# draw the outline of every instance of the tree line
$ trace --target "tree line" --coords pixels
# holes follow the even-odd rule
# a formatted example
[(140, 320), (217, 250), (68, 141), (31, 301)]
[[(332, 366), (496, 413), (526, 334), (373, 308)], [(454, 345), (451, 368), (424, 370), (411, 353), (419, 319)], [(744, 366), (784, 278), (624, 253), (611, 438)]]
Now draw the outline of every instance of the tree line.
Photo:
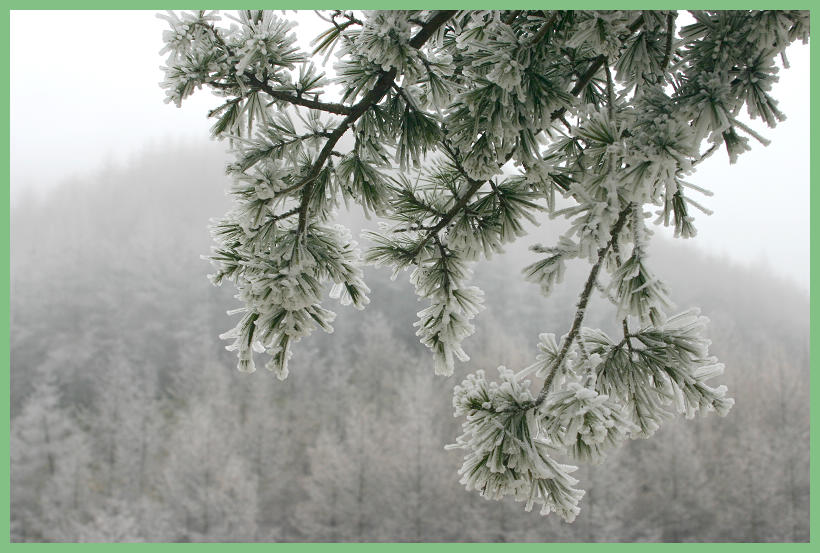
[[(714, 353), (726, 364), (725, 381), (737, 403), (727, 419), (673, 421), (651, 441), (631, 440), (600, 464), (578, 470), (588, 484), (583, 513), (573, 525), (531, 514), (523, 516), (512, 502), (488, 502), (465, 491), (458, 481), (459, 453), (441, 449), (460, 433), (449, 400), (463, 374), (435, 378), (412, 326), (418, 306), (411, 287), (385, 270), (368, 269), (364, 276), (373, 293), (366, 314), (342, 307), (334, 334), (312, 336), (301, 343), (298, 367), (284, 383), (263, 371), (248, 376), (235, 371), (235, 360), (216, 336), (234, 323), (224, 312), (237, 306), (228, 288), (213, 288), (205, 277), (210, 240), (204, 221), (225, 211), (223, 158), (214, 145), (178, 144), (143, 152), (128, 163), (58, 187), (44, 198), (23, 199), (11, 214), (11, 528), (13, 541), (808, 541), (809, 531), (809, 390), (808, 296), (757, 266), (742, 267), (658, 237), (651, 252), (656, 270), (675, 290), (679, 306), (699, 305), (710, 318)], [(472, 370), (532, 359), (539, 329), (565, 322), (578, 296), (572, 286), (559, 286), (548, 300), (517, 276), (530, 258), (523, 245), (476, 267), (476, 281), (487, 293), (487, 309), (476, 320), (478, 338), (469, 339)], [(614, 319), (604, 298), (592, 299), (587, 324), (607, 329)], [(544, 221), (531, 240), (555, 235), (558, 223)], [(351, 213), (345, 217), (353, 229), (376, 226)], [(675, 262), (685, 248), (686, 265)]]

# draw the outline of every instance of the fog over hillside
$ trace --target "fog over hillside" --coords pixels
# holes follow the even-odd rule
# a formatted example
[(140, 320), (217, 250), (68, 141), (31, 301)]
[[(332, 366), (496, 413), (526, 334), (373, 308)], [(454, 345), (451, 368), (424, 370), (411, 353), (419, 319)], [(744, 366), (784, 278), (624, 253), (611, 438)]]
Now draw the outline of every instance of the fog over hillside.
[[(228, 206), (222, 149), (211, 143), (180, 143), (149, 148), (125, 165), (63, 183), (45, 197), (22, 197), (11, 212), (11, 532), (14, 541), (808, 541), (809, 537), (809, 295), (792, 282), (773, 276), (765, 266), (740, 266), (700, 253), (693, 245), (656, 236), (649, 256), (654, 272), (666, 282), (679, 311), (697, 305), (710, 320), (711, 351), (727, 366), (722, 382), (737, 402), (728, 416), (669, 421), (651, 440), (630, 440), (598, 466), (582, 466), (575, 475), (587, 491), (576, 523), (524, 512), (520, 503), (485, 501), (458, 484), (461, 454), (442, 448), (460, 433), (452, 412), (452, 389), (470, 369), (521, 368), (534, 360), (539, 332), (566, 333), (581, 286), (585, 264), (570, 265), (564, 281), (548, 299), (521, 277), (521, 269), (535, 259), (526, 246), (539, 242), (552, 245), (566, 222), (546, 220), (504, 253), (476, 266), (474, 282), (485, 291), (487, 309), (476, 318), (476, 333), (464, 343), (472, 359), (448, 378), (434, 376), (432, 359), (415, 335), (414, 323), (419, 306), (405, 272), (392, 281), (388, 269), (365, 268), (372, 301), (363, 313), (325, 301), (338, 314), (332, 335), (317, 332), (294, 347), (290, 377), (282, 383), (264, 369), (243, 375), (218, 336), (236, 322), (225, 312), (238, 306), (230, 283), (216, 289), (206, 278), (211, 266), (199, 257), (210, 250), (208, 219), (220, 216)], [(584, 324), (614, 332), (616, 326), (608, 300), (597, 294)], [(342, 217), (356, 232), (376, 225), (354, 213)]]

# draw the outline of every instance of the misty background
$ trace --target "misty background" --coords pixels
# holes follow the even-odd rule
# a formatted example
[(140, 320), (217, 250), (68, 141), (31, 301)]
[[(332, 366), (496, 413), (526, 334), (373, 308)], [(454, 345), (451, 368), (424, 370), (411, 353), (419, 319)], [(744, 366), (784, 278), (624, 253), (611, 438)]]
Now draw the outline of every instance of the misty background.
[[(774, 141), (767, 149), (757, 144), (731, 168), (722, 154), (709, 159), (690, 180), (717, 193), (699, 200), (716, 211), (711, 218), (695, 214), (700, 235), (691, 241), (673, 240), (659, 227), (651, 252), (652, 269), (668, 284), (679, 311), (697, 305), (711, 320), (712, 352), (727, 366), (722, 381), (737, 402), (728, 416), (669, 421), (652, 439), (629, 441), (602, 464), (575, 472), (586, 492), (575, 524), (523, 511), (521, 503), (486, 501), (458, 484), (461, 453), (442, 449), (460, 433), (451, 405), (452, 388), (470, 370), (530, 364), (539, 332), (566, 332), (586, 266), (572, 265), (563, 283), (548, 300), (522, 278), (520, 270), (534, 259), (527, 245), (553, 242), (566, 223), (548, 220), (501, 255), (476, 266), (475, 282), (485, 291), (487, 309), (476, 318), (476, 334), (464, 344), (473, 359), (449, 378), (434, 377), (429, 352), (417, 341), (412, 324), (420, 307), (404, 272), (391, 282), (388, 270), (365, 269), (372, 302), (363, 313), (325, 301), (338, 315), (333, 334), (316, 333), (298, 344), (285, 383), (263, 370), (249, 376), (235, 371), (236, 357), (217, 336), (236, 322), (224, 312), (237, 306), (230, 284), (215, 289), (205, 277), (211, 267), (198, 256), (210, 252), (207, 222), (227, 209), (224, 147), (207, 140), (210, 123), (204, 115), (217, 101), (202, 92), (180, 111), (162, 103), (159, 49), (163, 24), (149, 12), (11, 12), (11, 532), (14, 541), (808, 541), (809, 535), (808, 47), (794, 47), (775, 96), (790, 119), (765, 134)], [(585, 325), (615, 331), (609, 303), (599, 295), (593, 301)], [(376, 226), (354, 212), (343, 219), (355, 231)], [(305, 21), (304, 44), (317, 33)], [(37, 79), (47, 77), (62, 83), (58, 89)]]

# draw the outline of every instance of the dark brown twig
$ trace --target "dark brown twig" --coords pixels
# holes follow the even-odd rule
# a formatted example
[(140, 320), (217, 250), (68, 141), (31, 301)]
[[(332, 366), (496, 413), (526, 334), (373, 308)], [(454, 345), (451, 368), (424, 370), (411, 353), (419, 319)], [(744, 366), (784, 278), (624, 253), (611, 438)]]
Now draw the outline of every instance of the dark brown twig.
[[(302, 234), (306, 228), (308, 207), (313, 188), (313, 183), (320, 173), (335, 145), (344, 133), (364, 114), (366, 110), (380, 101), (390, 88), (397, 75), (397, 69), (393, 67), (390, 71), (382, 72), (374, 87), (356, 104), (352, 108), (340, 125), (332, 132), (307, 175), (291, 189), (302, 188), (302, 197), (299, 214), (298, 234)], [(420, 48), (433, 34), (436, 30), (455, 14), (455, 10), (437, 11), (426, 25), (419, 30), (411, 39), (409, 43), (412, 48)]]
[(607, 91), (607, 103), (608, 113), (610, 120), (614, 118), (614, 89), (612, 75), (607, 61), (604, 63), (607, 85), (606, 89)]
[[(578, 80), (571, 90), (571, 95), (578, 95), (592, 80), (606, 60), (605, 56), (599, 54), (592, 62), (585, 72)], [(643, 15), (641, 15), (627, 27), (630, 33), (633, 33), (643, 25)], [(560, 118), (566, 112), (566, 108), (562, 107), (551, 114), (553, 120)], [(622, 37), (624, 40), (626, 37)]]
[(353, 107), (338, 103), (331, 103), (314, 100), (290, 94), (286, 92), (273, 89), (269, 84), (258, 80), (253, 76), (246, 73), (244, 76), (249, 82), (252, 88), (255, 88), (264, 92), (276, 100), (289, 103), (295, 105), (318, 110), (338, 115), (347, 115), (352, 112)]
[(549, 393), (556, 374), (563, 363), (570, 348), (579, 333), (585, 313), (586, 307), (596, 282), (598, 274), (607, 253), (613, 246), (625, 224), (628, 216), (632, 211), (632, 205), (630, 204), (620, 212), (618, 219), (612, 228), (609, 243), (598, 251), (598, 258), (591, 270), (581, 294), (574, 319), (570, 330), (566, 337), (559, 353), (551, 366), (539, 395), (530, 407), (539, 407), (544, 401)]
[(529, 42), (528, 45), (533, 46), (540, 42), (549, 32), (552, 28), (558, 16), (558, 12), (554, 12), (550, 18), (539, 28), (539, 30)]
[(510, 13), (504, 18), (502, 20), (505, 24), (510, 25), (512, 24), (517, 17), (521, 14), (523, 10), (515, 10)]
[(673, 11), (667, 15), (667, 20), (665, 54), (661, 66), (661, 70), (665, 71), (671, 58), (672, 45), (674, 32), (674, 22), (675, 16)]
[[(628, 316), (625, 316), (623, 320), (622, 319), (623, 338), (626, 344), (631, 358), (634, 353), (630, 337), (631, 335), (628, 324)], [(613, 243), (613, 249), (615, 256), (616, 263), (619, 268), (622, 264), (619, 248), (618, 242), (617, 238)]]
[[(351, 108), (342, 104), (321, 102), (317, 100), (311, 100), (273, 89), (265, 82), (258, 80), (253, 74), (246, 73), (241, 76), (248, 81), (252, 87), (263, 91), (275, 99), (297, 105), (340, 115), (348, 114)], [(209, 29), (213, 36), (215, 41), (223, 48), (228, 56), (235, 57), (234, 53), (218, 32), (217, 28), (212, 23), (204, 26)], [(231, 86), (218, 83), (208, 83), (215, 88), (227, 88)]]

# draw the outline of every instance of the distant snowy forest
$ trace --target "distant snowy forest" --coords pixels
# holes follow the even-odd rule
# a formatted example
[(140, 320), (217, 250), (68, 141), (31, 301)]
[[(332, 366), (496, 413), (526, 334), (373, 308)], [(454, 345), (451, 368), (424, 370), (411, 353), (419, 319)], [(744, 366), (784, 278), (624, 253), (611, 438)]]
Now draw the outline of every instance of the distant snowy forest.
[[(674, 292), (679, 309), (698, 304), (711, 320), (712, 351), (727, 367), (723, 378), (737, 404), (726, 418), (670, 421), (651, 441), (631, 440), (598, 466), (582, 466), (578, 472), (587, 487), (582, 513), (574, 524), (521, 511), (520, 505), (485, 501), (457, 483), (461, 454), (441, 448), (460, 434), (450, 395), (468, 367), (447, 378), (433, 376), (430, 357), (411, 327), (419, 307), (405, 273), (392, 282), (388, 270), (366, 269), (372, 302), (363, 313), (339, 306), (333, 335), (317, 333), (302, 342), (285, 383), (265, 371), (242, 375), (218, 335), (236, 323), (225, 311), (238, 307), (230, 285), (214, 289), (205, 276), (212, 268), (198, 256), (209, 253), (208, 219), (226, 211), (224, 158), (215, 144), (175, 144), (147, 150), (127, 164), (62, 184), (43, 198), (23, 197), (11, 212), (11, 533), (14, 541), (807, 541), (809, 536), (809, 295), (758, 266), (742, 267), (700, 253), (684, 241), (654, 237), (653, 266)], [(556, 236), (562, 221), (545, 221), (534, 233), (488, 263), (477, 264), (475, 281), (485, 290), (488, 309), (476, 319), (477, 333), (467, 341), (472, 358), (469, 370), (530, 362), (542, 329), (563, 327), (573, 311), (582, 266), (547, 300), (520, 278), (520, 269), (533, 260), (525, 246)], [(598, 296), (584, 324), (607, 329), (614, 325), (607, 301)], [(347, 222), (355, 231), (376, 225), (351, 214)]]

